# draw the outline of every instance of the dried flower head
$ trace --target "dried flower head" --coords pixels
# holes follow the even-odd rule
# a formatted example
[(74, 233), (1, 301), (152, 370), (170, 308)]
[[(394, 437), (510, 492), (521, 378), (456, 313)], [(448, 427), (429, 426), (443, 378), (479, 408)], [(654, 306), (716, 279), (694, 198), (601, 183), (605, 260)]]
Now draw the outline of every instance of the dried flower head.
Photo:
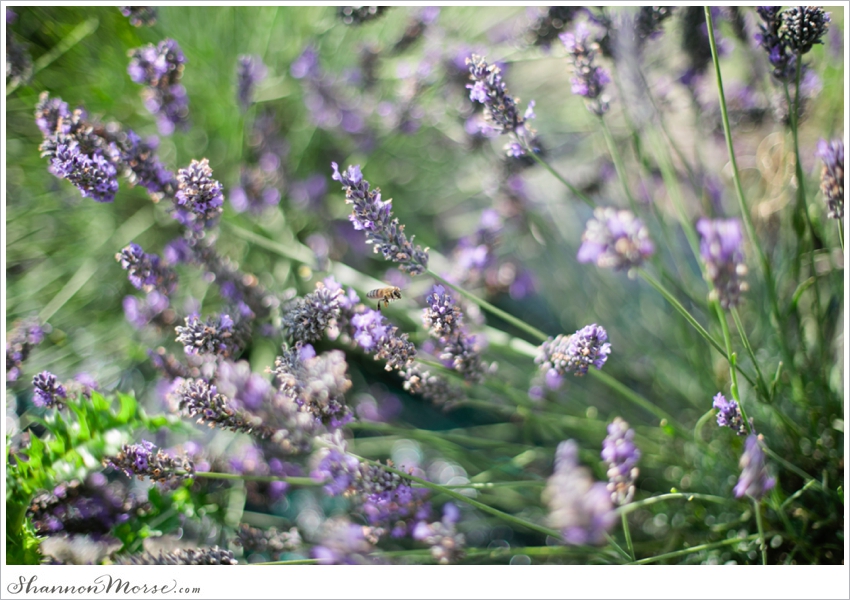
[(596, 115), (601, 115), (608, 111), (609, 107), (607, 100), (603, 94), (604, 86), (610, 82), (610, 77), (606, 71), (595, 64), (595, 57), (598, 44), (590, 40), (590, 32), (585, 23), (580, 21), (575, 28), (574, 33), (566, 32), (559, 35), (569, 55), (573, 66), (574, 76), (571, 81), (573, 93), (586, 98), (588, 109)]
[(822, 8), (811, 6), (797, 6), (788, 8), (781, 13), (782, 21), (780, 33), (787, 42), (792, 51), (801, 54), (809, 52), (814, 44), (822, 44), (824, 36), (829, 28), (830, 14), (825, 12)]

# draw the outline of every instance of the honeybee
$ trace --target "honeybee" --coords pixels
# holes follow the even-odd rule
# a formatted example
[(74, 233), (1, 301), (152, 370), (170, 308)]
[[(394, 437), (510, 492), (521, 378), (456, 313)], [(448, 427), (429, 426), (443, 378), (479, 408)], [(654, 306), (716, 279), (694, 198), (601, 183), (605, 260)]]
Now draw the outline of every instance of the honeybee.
[(385, 306), (388, 306), (390, 302), (397, 299), (401, 299), (401, 292), (399, 287), (393, 286), (386, 287), (375, 289), (370, 291), (366, 294), (367, 298), (374, 299), (378, 299), (377, 307), (380, 312), (381, 309), (381, 303), (383, 302)]

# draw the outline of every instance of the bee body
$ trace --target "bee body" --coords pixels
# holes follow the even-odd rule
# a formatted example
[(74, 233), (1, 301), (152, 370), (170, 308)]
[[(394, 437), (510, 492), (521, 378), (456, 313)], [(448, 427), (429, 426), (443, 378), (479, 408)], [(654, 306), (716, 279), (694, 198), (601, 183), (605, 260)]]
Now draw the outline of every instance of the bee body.
[(378, 299), (377, 306), (378, 310), (381, 311), (381, 304), (384, 303), (384, 306), (388, 306), (390, 302), (397, 299), (402, 299), (400, 288), (393, 286), (389, 286), (387, 287), (380, 288), (369, 291), (366, 295), (368, 299)]

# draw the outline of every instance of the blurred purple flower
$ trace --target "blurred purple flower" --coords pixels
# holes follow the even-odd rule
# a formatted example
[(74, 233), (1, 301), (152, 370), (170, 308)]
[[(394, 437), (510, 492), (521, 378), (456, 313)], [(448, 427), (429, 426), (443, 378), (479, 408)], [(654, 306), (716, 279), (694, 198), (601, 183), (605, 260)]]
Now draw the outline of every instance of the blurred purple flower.
[(697, 222), (696, 228), (701, 237), (700, 248), (701, 255), (706, 264), (706, 273), (714, 287), (710, 298), (718, 300), (724, 309), (732, 308), (738, 305), (741, 292), (747, 291), (748, 285), (740, 279), (747, 274), (747, 268), (744, 262), (742, 247), (743, 235), (739, 219), (717, 219), (711, 220), (703, 218)]
[(821, 178), (821, 190), (827, 205), (827, 217), (834, 219), (843, 219), (844, 188), (844, 145), (843, 140), (837, 139), (830, 142), (819, 140), (817, 148), (817, 154), (824, 162)]
[(607, 463), (609, 482), (607, 488), (611, 494), (611, 499), (614, 504), (622, 506), (631, 502), (634, 497), (635, 491), (634, 483), (639, 473), (636, 465), (641, 455), (640, 451), (634, 444), (634, 432), (623, 419), (617, 416), (607, 428), (608, 434), (604, 440), (601, 455), (602, 459)]
[(735, 496), (739, 498), (747, 495), (756, 500), (760, 500), (763, 496), (775, 486), (776, 480), (768, 474), (765, 462), (765, 455), (761, 445), (761, 437), (751, 434), (746, 439), (744, 452), (741, 457), (739, 465), (743, 471), (734, 489)]
[(654, 248), (647, 229), (641, 220), (628, 211), (602, 207), (594, 209), (594, 217), (588, 221), (577, 256), (578, 261), (583, 263), (594, 262), (601, 268), (613, 268), (617, 270), (629, 269), (640, 266), (644, 260), (654, 253)]
[(55, 375), (47, 371), (43, 371), (35, 376), (32, 381), (34, 388), (33, 403), (40, 408), (64, 408), (64, 402), (67, 398), (67, 393), (65, 387), (60, 383)]
[(594, 481), (589, 471), (578, 464), (578, 445), (572, 440), (560, 443), (556, 451), (554, 472), (547, 482), (544, 498), (550, 509), (550, 523), (562, 533), (565, 542), (570, 545), (600, 544), (604, 542), (606, 532), (610, 530), (618, 518), (611, 501), (611, 495), (604, 483)]

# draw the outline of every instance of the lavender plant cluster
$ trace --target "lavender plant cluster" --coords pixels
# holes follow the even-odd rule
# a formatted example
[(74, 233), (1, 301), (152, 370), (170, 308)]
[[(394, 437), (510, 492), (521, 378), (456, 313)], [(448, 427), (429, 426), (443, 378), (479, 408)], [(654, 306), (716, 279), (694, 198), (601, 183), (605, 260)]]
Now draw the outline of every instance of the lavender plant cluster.
[[(322, 564), (832, 564), (843, 563), (844, 291), (844, 144), (838, 99), (844, 66), (833, 46), (844, 17), (818, 7), (502, 7), (486, 22), (469, 7), (280, 7), (271, 22), (258, 7), (113, 7), (94, 38), (83, 26), (41, 57), (27, 55), (50, 37), (26, 39), (32, 23), (61, 13), (50, 6), (6, 11), (10, 158), (7, 281), (7, 553), (13, 563), (132, 565)], [(105, 52), (101, 70), (143, 87), (142, 100), (84, 70), (86, 43)], [(80, 66), (80, 82), (69, 79), (63, 61)]]

